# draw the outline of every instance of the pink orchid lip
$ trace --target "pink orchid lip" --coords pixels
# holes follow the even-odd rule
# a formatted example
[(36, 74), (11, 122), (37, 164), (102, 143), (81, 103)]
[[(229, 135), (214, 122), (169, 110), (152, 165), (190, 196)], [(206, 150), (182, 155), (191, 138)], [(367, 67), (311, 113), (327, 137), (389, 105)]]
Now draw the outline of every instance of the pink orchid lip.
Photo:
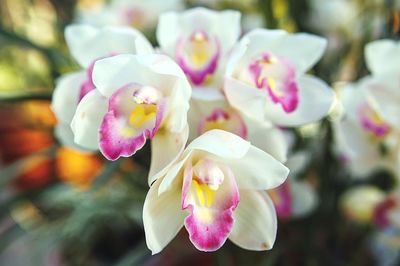
[(100, 150), (107, 159), (111, 160), (115, 160), (121, 157), (128, 157), (134, 154), (145, 145), (146, 139), (151, 139), (155, 135), (159, 128), (165, 115), (166, 103), (165, 99), (159, 95), (155, 96), (159, 92), (154, 88), (137, 84), (129, 84), (116, 91), (109, 99), (109, 109), (104, 117), (99, 131), (100, 139)]
[(178, 64), (179, 64), (184, 72), (190, 79), (194, 85), (199, 85), (204, 84), (207, 78), (213, 74), (217, 69), (220, 56), (220, 43), (216, 37), (213, 39), (216, 51), (212, 54), (203, 66), (199, 68), (193, 66), (186, 56), (185, 47), (189, 42), (193, 42), (198, 38), (200, 38), (209, 44), (210, 39), (204, 31), (198, 30), (193, 32), (189, 38), (180, 38), (177, 43), (176, 52)]
[(274, 203), (278, 217), (282, 219), (287, 219), (291, 217), (292, 213), (293, 199), (291, 194), (291, 190), (289, 182), (286, 180), (282, 185), (275, 189), (268, 192), (272, 199)]
[[(280, 104), (286, 113), (290, 113), (296, 110), (299, 102), (298, 87), (296, 80), (296, 75), (295, 66), (288, 60), (284, 58), (278, 58), (267, 52), (254, 60), (249, 64), (248, 69), (253, 79), (254, 85), (259, 89), (266, 90), (272, 101), (277, 104)], [(266, 76), (264, 72), (269, 72)]]
[(93, 73), (94, 66), (97, 61), (105, 58), (110, 57), (117, 55), (119, 54), (117, 53), (112, 53), (108, 56), (106, 56), (98, 58), (92, 61), (92, 62), (89, 66), (86, 71), (87, 78), (86, 79), (81, 85), (79, 93), (78, 102), (79, 103), (83, 98), (86, 94), (95, 89), (95, 85), (94, 85), (92, 77)]
[(379, 226), (380, 228), (384, 228), (390, 225), (390, 222), (388, 216), (388, 212), (393, 209), (397, 206), (397, 202), (396, 201), (393, 197), (389, 197), (375, 207), (373, 220), (375, 224)]
[(361, 125), (365, 130), (371, 133), (377, 137), (384, 137), (390, 130), (390, 126), (384, 122), (376, 112), (366, 103), (365, 104), (360, 106), (359, 111), (358, 113)]
[(209, 130), (214, 129), (221, 129), (235, 134), (243, 138), (243, 139), (247, 139), (247, 127), (244, 121), (240, 115), (235, 111), (233, 109), (225, 110), (221, 108), (215, 108), (211, 113), (211, 114), (201, 119), (198, 125), (198, 136)]
[[(212, 161), (199, 161), (193, 168), (191, 162), (185, 167), (183, 184), (182, 189), (182, 209), (186, 210), (190, 213), (185, 219), (185, 226), (189, 234), (190, 239), (197, 249), (204, 251), (214, 251), (220, 248), (226, 241), (233, 227), (233, 212), (237, 206), (240, 200), (239, 190), (232, 172), (227, 168), (221, 167)], [(214, 170), (204, 169), (200, 169), (208, 166)], [(217, 174), (212, 178), (208, 175), (211, 173)], [(216, 179), (212, 182), (208, 183), (211, 179)], [(221, 179), (220, 173), (225, 176)], [(198, 173), (200, 177), (195, 174)]]

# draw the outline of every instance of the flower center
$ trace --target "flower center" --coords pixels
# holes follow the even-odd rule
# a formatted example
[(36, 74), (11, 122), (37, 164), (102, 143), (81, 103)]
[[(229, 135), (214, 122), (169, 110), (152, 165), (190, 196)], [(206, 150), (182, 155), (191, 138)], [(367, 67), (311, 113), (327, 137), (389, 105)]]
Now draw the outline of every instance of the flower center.
[(197, 162), (193, 168), (193, 174), (192, 185), (193, 185), (197, 200), (200, 206), (206, 207), (210, 207), (212, 205), (215, 193), (218, 190), (224, 179), (224, 174), (216, 162), (208, 159), (202, 159)]
[(188, 38), (182, 38), (178, 41), (176, 53), (179, 64), (195, 85), (199, 85), (204, 83), (208, 77), (210, 77), (216, 70), (220, 53), (220, 46), (218, 40), (207, 35), (207, 33), (200, 30), (195, 30)]
[(240, 75), (240, 79), (253, 85), (259, 89), (265, 90), (270, 97), (273, 103), (280, 104), (285, 112), (289, 113), (296, 110), (298, 103), (298, 90), (296, 78), (295, 68), (293, 64), (284, 58), (279, 58), (267, 52), (253, 59), (248, 66), (247, 70)]

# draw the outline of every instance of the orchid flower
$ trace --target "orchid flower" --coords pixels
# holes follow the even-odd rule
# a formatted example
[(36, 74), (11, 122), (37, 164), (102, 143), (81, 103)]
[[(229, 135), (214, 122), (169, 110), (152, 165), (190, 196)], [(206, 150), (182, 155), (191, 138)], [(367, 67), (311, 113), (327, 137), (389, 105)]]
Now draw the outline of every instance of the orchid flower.
[[(78, 104), (88, 92), (95, 89), (92, 78), (93, 67), (95, 62), (100, 59), (118, 54), (127, 53), (135, 54), (148, 53), (153, 51), (152, 46), (142, 34), (135, 29), (119, 27), (113, 27), (97, 28), (86, 25), (73, 25), (67, 27), (65, 33), (66, 41), (71, 52), (76, 61), (80, 64), (83, 70), (66, 74), (60, 77), (55, 88), (52, 101), (52, 108), (59, 122), (55, 130), (56, 135), (62, 144), (79, 149), (83, 147), (76, 145), (73, 140), (73, 135), (70, 128), (70, 124), (77, 108)], [(96, 146), (83, 145), (87, 149), (96, 149)]]
[(228, 238), (236, 244), (246, 249), (257, 250), (267, 250), (272, 248), (276, 237), (277, 223), (275, 210), (271, 200), (264, 190), (276, 187), (284, 181), (288, 174), (288, 169), (268, 154), (255, 147), (240, 137), (225, 131), (215, 129), (206, 132), (191, 142), (182, 154), (151, 187), (145, 200), (143, 212), (143, 219), (147, 245), (153, 254), (160, 252), (174, 237), (184, 224), (189, 234), (190, 239), (196, 248), (203, 251), (213, 251), (219, 249)]
[(322, 55), (326, 46), (326, 41), (322, 38), (308, 34), (290, 34), (281, 30), (275, 30), (255, 29), (244, 36), (233, 50), (227, 64), (224, 90), (229, 103), (234, 107), (253, 119), (260, 122), (267, 122), (279, 126), (296, 126), (315, 121), (327, 114), (332, 104), (334, 97), (332, 90), (322, 81), (314, 77), (305, 74), (319, 59)]
[[(130, 55), (125, 54), (99, 60), (95, 63), (92, 77), (96, 89), (89, 92), (79, 104), (71, 124), (76, 143), (85, 147), (93, 148), (98, 147), (104, 156), (110, 160), (115, 160), (121, 157), (129, 157), (144, 146), (146, 139), (152, 139), (152, 157), (150, 173), (157, 172), (166, 167), (183, 149), (188, 136), (187, 121), (187, 114), (191, 89), (190, 85), (180, 67), (167, 56), (155, 54)], [(149, 180), (150, 183), (155, 180)]]
[(227, 55), (234, 45), (239, 37), (241, 29), (240, 26), (240, 12), (230, 10), (222, 11), (215, 11), (203, 8), (194, 8), (181, 13), (171, 12), (164, 13), (160, 17), (157, 32), (157, 39), (160, 45), (161, 51), (171, 56), (176, 60), (190, 80), (195, 88), (200, 87), (210, 87), (214, 89), (219, 90), (221, 86), (223, 73)]
[[(341, 99), (344, 109), (344, 118), (334, 123), (336, 141), (338, 145), (339, 152), (343, 155), (345, 160), (354, 174), (359, 175), (364, 175), (379, 167), (384, 167), (400, 174), (400, 122), (399, 118), (400, 114), (400, 68), (398, 64), (400, 57), (400, 44), (389, 40), (381, 40), (370, 43), (366, 47), (365, 52), (367, 65), (373, 74), (366, 77), (354, 85), (348, 85), (341, 92)], [(385, 153), (381, 152), (384, 147)]]
[(282, 129), (261, 123), (257, 123), (239, 111), (231, 107), (224, 96), (213, 90), (198, 90), (193, 93), (197, 96), (192, 96), (188, 116), (188, 120), (190, 131), (189, 139), (192, 140), (207, 131), (214, 129), (219, 129), (227, 131), (237, 135), (250, 142), (255, 146), (270, 154), (276, 159), (282, 162), (286, 161), (289, 144)]

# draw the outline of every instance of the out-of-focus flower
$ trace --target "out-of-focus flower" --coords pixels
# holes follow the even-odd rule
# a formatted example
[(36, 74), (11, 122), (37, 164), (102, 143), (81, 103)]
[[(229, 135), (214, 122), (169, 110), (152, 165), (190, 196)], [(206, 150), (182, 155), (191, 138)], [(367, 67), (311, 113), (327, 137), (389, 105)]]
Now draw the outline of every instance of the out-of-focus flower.
[(59, 123), (54, 132), (62, 144), (73, 148), (82, 149), (73, 140), (73, 136), (70, 128), (70, 124), (79, 102), (83, 99), (86, 94), (95, 88), (92, 78), (93, 67), (95, 62), (100, 59), (118, 54), (128, 53), (133, 54), (151, 53), (153, 50), (151, 45), (141, 33), (134, 29), (128, 28), (106, 27), (101, 29), (86, 25), (73, 25), (66, 28), (65, 35), (68, 46), (73, 56), (77, 61), (85, 70), (80, 71), (63, 75), (58, 81), (53, 95), (52, 108), (56, 115)]
[(194, 8), (181, 13), (169, 12), (161, 15), (157, 30), (157, 39), (160, 45), (161, 51), (173, 57), (179, 64), (194, 86), (202, 88), (209, 87), (219, 90), (221, 86), (222, 82), (223, 73), (227, 55), (238, 39), (241, 31), (240, 26), (240, 13), (232, 10), (220, 11), (215, 11), (203, 8)]
[(76, 151), (68, 148), (62, 147), (57, 151), (56, 158), (56, 169), (58, 177), (65, 182), (71, 183), (73, 185), (80, 188), (86, 188), (90, 185), (94, 178), (99, 172), (101, 170), (102, 162), (98, 156), (93, 154), (87, 154)]
[(285, 31), (257, 29), (250, 32), (243, 37), (230, 56), (227, 65), (224, 89), (227, 99), (232, 106), (256, 121), (273, 124), (279, 126), (296, 126), (315, 121), (327, 114), (335, 97), (332, 91), (322, 80), (303, 74), (315, 64), (322, 55), (326, 45), (326, 41), (319, 37), (307, 34), (289, 34)]
[(367, 185), (363, 185), (350, 189), (343, 194), (341, 200), (341, 206), (346, 216), (351, 219), (357, 222), (364, 223), (372, 223), (374, 218), (374, 211), (377, 205), (382, 202), (385, 197), (385, 193), (377, 188), (373, 186)]
[(98, 5), (94, 7), (82, 8), (77, 11), (77, 22), (86, 23), (97, 26), (107, 26), (111, 25), (118, 26), (132, 26), (141, 30), (152, 30), (157, 24), (159, 15), (165, 12), (183, 9), (183, 0), (165, 0), (161, 1), (157, 0), (113, 0), (106, 4)]
[(199, 91), (194, 92), (198, 96), (192, 97), (188, 116), (188, 120), (190, 131), (190, 135), (189, 139), (193, 139), (199, 136), (208, 130), (219, 129), (233, 133), (249, 141), (255, 146), (263, 150), (271, 155), (276, 159), (282, 162), (286, 161), (289, 144), (282, 129), (276, 127), (272, 127), (267, 124), (256, 122), (230, 106), (223, 96), (218, 93), (213, 93), (213, 91), (207, 90), (200, 94)]
[(221, 247), (228, 238), (241, 247), (253, 250), (266, 250), (271, 249), (275, 240), (277, 226), (276, 215), (273, 203), (264, 190), (273, 188), (281, 184), (285, 179), (288, 173), (288, 169), (272, 157), (236, 135), (220, 130), (210, 130), (191, 142), (179, 159), (175, 161), (165, 174), (152, 185), (144, 203), (143, 216), (147, 244), (154, 254), (160, 252), (174, 237), (184, 224), (189, 233), (190, 239), (197, 249), (205, 251), (214, 251)]
[(354, 174), (362, 176), (379, 167), (385, 167), (395, 171), (399, 171), (400, 131), (400, 89), (400, 68), (398, 63), (400, 59), (400, 44), (387, 40), (382, 40), (368, 44), (365, 51), (367, 64), (372, 73), (372, 76), (367, 76), (355, 84), (350, 84), (344, 87), (340, 92), (340, 97), (343, 108), (343, 118), (334, 123), (336, 140), (339, 152)]
[(53, 158), (47, 154), (39, 153), (50, 148), (54, 143), (51, 130), (55, 123), (55, 118), (49, 107), (48, 101), (29, 101), (29, 102), (0, 105), (0, 120), (2, 121), (0, 127), (0, 165), (3, 171), (5, 166), (12, 167), (13, 164), (17, 166), (12, 173), (7, 174), (3, 172), (1, 177), (6, 179), (6, 175), (12, 175), (15, 186), (21, 189), (33, 189), (42, 187), (54, 181), (54, 177)]
[(298, 180), (298, 175), (305, 170), (306, 167), (310, 158), (309, 154), (304, 152), (298, 152), (291, 156), (285, 164), (290, 170), (290, 175), (286, 181), (280, 186), (268, 192), (274, 202), (278, 217), (282, 219), (299, 218), (307, 215), (314, 210), (318, 202), (317, 194), (313, 185), (306, 180)]
[[(191, 92), (191, 87), (184, 74), (177, 64), (168, 57), (163, 55), (151, 54), (131, 55), (125, 54), (99, 60), (95, 63), (93, 71), (93, 82), (96, 88), (88, 93), (80, 102), (71, 124), (75, 142), (84, 147), (92, 149), (99, 149), (108, 160), (115, 160), (121, 157), (129, 157), (144, 146), (147, 138), (152, 139), (152, 163), (149, 176), (152, 176), (173, 161), (183, 149), (186, 142), (188, 133), (187, 124), (187, 112), (189, 108), (189, 100)], [(150, 184), (155, 180), (149, 180)]]
[(351, 30), (350, 25), (354, 25), (354, 23), (358, 17), (359, 10), (355, 1), (343, 0), (333, 0), (327, 1), (313, 0), (309, 0), (311, 8), (311, 13), (309, 21), (309, 25), (313, 28), (318, 30), (323, 33), (326, 33), (343, 30)]

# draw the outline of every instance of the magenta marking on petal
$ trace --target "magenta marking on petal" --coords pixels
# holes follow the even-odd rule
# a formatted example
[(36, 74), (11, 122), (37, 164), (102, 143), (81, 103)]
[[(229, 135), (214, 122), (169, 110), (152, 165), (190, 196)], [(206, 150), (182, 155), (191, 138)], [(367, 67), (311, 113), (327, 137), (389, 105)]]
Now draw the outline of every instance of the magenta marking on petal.
[(89, 66), (86, 71), (87, 78), (86, 79), (81, 85), (80, 91), (79, 94), (78, 103), (82, 100), (84, 96), (92, 90), (95, 89), (95, 85), (94, 85), (92, 77), (93, 73), (94, 66), (95, 64), (98, 60), (114, 56), (119, 54), (116, 53), (112, 53), (108, 56), (101, 57), (93, 61)]
[(224, 181), (221, 185), (215, 192), (214, 198), (209, 206), (206, 204), (196, 203), (193, 199), (197, 190), (202, 188), (198, 186), (207, 186), (204, 184), (195, 184), (196, 180), (194, 178), (191, 185), (191, 189), (187, 196), (191, 201), (186, 202), (184, 209), (188, 210), (190, 214), (185, 219), (185, 226), (189, 234), (190, 239), (197, 249), (204, 251), (214, 251), (218, 249), (224, 244), (232, 229), (234, 220), (232, 215), (240, 200), (240, 194), (233, 174), (228, 168), (224, 168), (225, 177)]
[(292, 215), (292, 211), (293, 199), (291, 193), (290, 185), (288, 180), (286, 180), (282, 185), (275, 189), (275, 193), (273, 197), (272, 198), (274, 202), (276, 210), (278, 217), (282, 219), (286, 219), (290, 217)]
[(119, 119), (115, 117), (113, 110), (107, 112), (103, 119), (100, 129), (100, 150), (105, 157), (109, 160), (116, 160), (120, 157), (128, 157), (134, 154), (145, 145), (146, 139), (146, 131), (132, 138), (126, 138), (122, 137), (119, 133), (124, 125)]
[[(144, 126), (130, 124), (138, 121), (142, 125), (145, 118), (144, 107), (136, 102), (134, 94), (137, 90), (149, 88), (150, 87), (142, 87), (137, 84), (128, 84), (115, 92), (109, 99), (109, 109), (104, 117), (99, 131), (100, 141), (100, 150), (107, 159), (111, 160), (115, 160), (121, 157), (127, 157), (131, 156), (144, 146), (147, 138), (152, 138), (156, 133), (161, 125), (162, 122), (165, 115), (166, 103), (166, 99), (160, 99), (156, 105), (155, 118), (154, 124), (150, 123)], [(140, 119), (131, 123), (131, 117), (137, 110), (142, 111), (141, 116), (134, 116), (134, 119)], [(134, 111), (131, 110), (135, 107)]]
[(248, 69), (252, 77), (254, 84), (259, 89), (267, 90), (268, 94), (273, 102), (281, 105), (283, 109), (287, 114), (296, 110), (299, 102), (298, 88), (296, 80), (296, 74), (294, 65), (291, 62), (284, 58), (276, 58), (268, 53), (264, 53), (261, 57), (256, 59), (249, 65)]
[(213, 74), (216, 70), (218, 66), (221, 51), (220, 50), (220, 44), (217, 38), (215, 38), (215, 44), (217, 49), (215, 53), (214, 53), (209, 61), (203, 68), (199, 69), (195, 69), (187, 60), (184, 54), (184, 45), (186, 40), (181, 39), (178, 41), (176, 49), (177, 61), (180, 66), (184, 72), (190, 79), (194, 85), (200, 85), (204, 83), (207, 77)]
[(396, 200), (394, 198), (390, 197), (389, 197), (375, 207), (373, 220), (375, 224), (382, 228), (386, 227), (390, 225), (390, 221), (388, 217), (388, 212), (397, 206)]
[(205, 117), (200, 120), (197, 128), (198, 136), (209, 130), (214, 129), (221, 129), (235, 134), (243, 138), (243, 139), (247, 139), (247, 127), (244, 121), (240, 115), (236, 111), (232, 109), (225, 110), (221, 108), (216, 108), (210, 115)]
[(383, 121), (375, 111), (370, 108), (367, 104), (365, 104), (360, 107), (359, 112), (359, 117), (362, 127), (373, 134), (378, 137), (384, 137), (390, 130), (390, 126)]

